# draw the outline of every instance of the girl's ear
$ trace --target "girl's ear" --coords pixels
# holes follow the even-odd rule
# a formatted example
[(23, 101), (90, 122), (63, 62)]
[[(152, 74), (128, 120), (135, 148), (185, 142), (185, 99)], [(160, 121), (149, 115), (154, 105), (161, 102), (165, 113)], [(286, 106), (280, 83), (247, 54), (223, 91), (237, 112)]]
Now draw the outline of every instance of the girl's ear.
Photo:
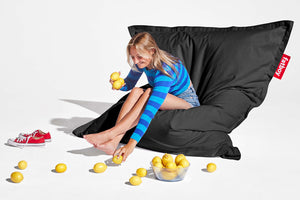
[(154, 48), (150, 50), (151, 57), (152, 56), (154, 56), (152, 55), (156, 53), (156, 48), (155, 50)]

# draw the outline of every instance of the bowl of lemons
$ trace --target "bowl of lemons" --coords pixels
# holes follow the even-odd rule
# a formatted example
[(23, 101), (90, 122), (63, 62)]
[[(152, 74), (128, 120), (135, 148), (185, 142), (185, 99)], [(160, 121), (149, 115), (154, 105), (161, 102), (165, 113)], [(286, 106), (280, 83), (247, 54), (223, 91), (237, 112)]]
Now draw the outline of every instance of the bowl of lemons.
[(190, 164), (186, 157), (182, 154), (177, 155), (174, 160), (172, 156), (172, 155), (166, 153), (160, 158), (159, 156), (155, 156), (150, 163), (156, 178), (163, 181), (171, 181), (171, 182), (183, 180), (189, 167), (190, 167)]

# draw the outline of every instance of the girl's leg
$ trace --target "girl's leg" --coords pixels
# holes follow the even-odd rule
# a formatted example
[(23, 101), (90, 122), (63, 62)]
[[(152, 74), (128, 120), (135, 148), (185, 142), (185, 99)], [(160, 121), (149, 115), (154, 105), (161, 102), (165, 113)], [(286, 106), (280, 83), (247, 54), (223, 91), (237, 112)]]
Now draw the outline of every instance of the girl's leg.
[(166, 98), (162, 105), (161, 104), (160, 110), (167, 110), (184, 109), (188, 109), (192, 107), (192, 105), (186, 101), (185, 100), (173, 95), (168, 93)]
[[(189, 103), (182, 99), (170, 94), (168, 94), (164, 102), (160, 108), (162, 110), (182, 109), (187, 109), (192, 107)], [(117, 136), (111, 140), (103, 144), (99, 144), (95, 146), (99, 149), (110, 155), (112, 155), (116, 149), (119, 143), (126, 132), (125, 130), (125, 132)], [(138, 122), (143, 112), (144, 108), (143, 109), (139, 115), (133, 123), (130, 129), (137, 125)], [(122, 118), (120, 117), (119, 119), (121, 120)]]
[[(119, 144), (121, 140), (125, 134), (127, 132), (123, 132), (125, 133), (122, 133), (113, 138), (113, 139), (106, 142), (102, 144), (98, 144), (94, 145), (96, 148), (100, 150), (105, 152), (105, 153), (109, 155), (113, 155)], [(131, 128), (136, 127), (138, 123), (138, 119), (133, 123)]]
[(151, 89), (150, 88), (143, 92), (137, 92), (138, 89), (135, 89), (128, 97), (129, 99), (125, 101), (125, 102), (122, 108), (118, 117), (117, 122), (115, 126), (105, 131), (95, 134), (85, 135), (84, 137), (87, 141), (95, 146), (100, 148), (100, 144), (103, 144), (111, 140), (120, 135), (119, 140), (123, 137), (127, 130), (128, 130), (134, 127), (137, 123), (142, 113), (151, 93)]
[[(144, 92), (144, 90), (140, 88), (136, 87), (137, 88), (133, 88), (123, 105), (119, 113), (116, 123), (117, 125), (126, 114), (131, 110), (142, 95)], [(110, 140), (102, 144), (97, 144), (95, 147), (105, 152), (106, 154), (111, 155), (113, 154), (122, 138), (125, 134), (127, 132), (124, 132)], [(136, 120), (132, 125), (132, 127), (136, 126), (138, 122), (138, 120)]]
[(117, 119), (116, 124), (118, 124), (121, 119), (131, 110), (139, 99), (143, 94), (144, 93), (143, 89), (136, 87), (134, 88), (133, 88), (127, 98), (122, 107), (120, 111)]

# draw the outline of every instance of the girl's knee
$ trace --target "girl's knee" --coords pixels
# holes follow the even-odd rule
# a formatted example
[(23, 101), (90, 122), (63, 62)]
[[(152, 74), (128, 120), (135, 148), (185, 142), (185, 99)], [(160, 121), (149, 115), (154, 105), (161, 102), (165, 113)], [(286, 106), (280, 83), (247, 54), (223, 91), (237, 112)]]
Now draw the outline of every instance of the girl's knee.
[(152, 92), (152, 88), (147, 88), (144, 92), (144, 94), (142, 95), (149, 96), (150, 96)]
[(145, 91), (145, 93), (149, 93), (148, 94), (152, 92), (152, 88), (147, 88)]
[(134, 87), (131, 91), (131, 95), (132, 94), (135, 96), (140, 96), (144, 93), (143, 89), (138, 87)]

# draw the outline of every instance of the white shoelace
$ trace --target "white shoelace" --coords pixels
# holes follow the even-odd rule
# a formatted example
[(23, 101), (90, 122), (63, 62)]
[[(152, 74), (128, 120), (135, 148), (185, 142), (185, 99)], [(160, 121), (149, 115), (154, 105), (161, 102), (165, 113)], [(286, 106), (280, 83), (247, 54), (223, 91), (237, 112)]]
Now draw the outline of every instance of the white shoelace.
[(16, 142), (20, 143), (24, 141), (25, 140), (27, 141), (25, 143), (27, 144), (30, 137), (28, 137), (18, 136), (20, 137), (16, 138)]
[(20, 136), (26, 137), (30, 136), (34, 137), (38, 132), (39, 131), (35, 131), (32, 133), (20, 133)]

